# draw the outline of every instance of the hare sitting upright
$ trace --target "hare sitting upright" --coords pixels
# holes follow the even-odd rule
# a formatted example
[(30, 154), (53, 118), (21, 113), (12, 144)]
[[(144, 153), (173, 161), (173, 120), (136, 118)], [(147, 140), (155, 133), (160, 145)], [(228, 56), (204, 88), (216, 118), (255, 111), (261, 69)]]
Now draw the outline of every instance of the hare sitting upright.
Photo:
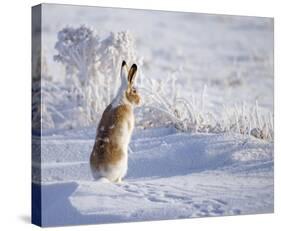
[(135, 120), (133, 110), (135, 105), (140, 105), (140, 96), (133, 85), (136, 75), (137, 69), (137, 65), (133, 64), (129, 70), (125, 61), (123, 61), (121, 68), (121, 85), (115, 98), (106, 108), (99, 123), (97, 130), (95, 143), (90, 158), (90, 166), (94, 178), (98, 180), (116, 182), (121, 182), (123, 177), (126, 175), (128, 162), (128, 147), (134, 127)]

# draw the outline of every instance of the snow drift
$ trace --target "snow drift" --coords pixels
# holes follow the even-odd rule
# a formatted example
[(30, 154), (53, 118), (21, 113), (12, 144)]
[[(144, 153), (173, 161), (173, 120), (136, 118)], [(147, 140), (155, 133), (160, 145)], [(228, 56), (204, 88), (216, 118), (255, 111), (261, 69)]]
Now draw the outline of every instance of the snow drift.
[[(42, 170), (41, 174), (42, 192), (43, 226), (49, 226), (113, 222), (164, 219), (258, 213), (267, 213), (273, 211), (273, 149), (272, 144), (246, 136), (230, 134), (194, 134), (178, 133), (175, 129), (159, 128), (135, 132), (130, 146), (131, 150), (129, 154), (129, 168), (127, 176), (122, 184), (100, 183), (93, 181), (89, 166), (89, 156), (94, 140), (95, 133), (91, 130), (76, 131), (68, 135), (63, 131), (45, 136), (42, 143)], [(33, 163), (33, 168), (40, 168), (40, 163)], [(40, 187), (35, 182), (40, 179), (33, 177), (35, 187)]]

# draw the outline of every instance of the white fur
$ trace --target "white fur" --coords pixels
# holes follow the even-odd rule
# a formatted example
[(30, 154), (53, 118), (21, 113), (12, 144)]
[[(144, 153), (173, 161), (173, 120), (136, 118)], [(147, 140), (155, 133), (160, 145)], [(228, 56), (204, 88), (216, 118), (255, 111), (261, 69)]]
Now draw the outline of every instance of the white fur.
[(116, 95), (111, 104), (113, 108), (115, 108), (120, 105), (124, 104), (124, 101), (123, 103), (125, 97), (125, 93), (128, 86), (128, 82), (127, 77), (128, 70), (126, 70), (126, 66), (123, 66), (121, 69), (121, 84), (118, 90)]
[(134, 107), (134, 104), (129, 101), (128, 100), (126, 96), (125, 95), (125, 91), (127, 90), (122, 91), (124, 92), (119, 92), (118, 90), (118, 93), (111, 103), (112, 107), (115, 108), (122, 105), (129, 105), (130, 107)]
[(108, 137), (104, 137), (106, 138), (97, 138), (97, 140), (99, 140), (103, 141), (107, 143), (109, 143), (109, 141), (110, 141)]
[(110, 182), (107, 178), (103, 177), (101, 177), (95, 181), (98, 181), (96, 182), (105, 183), (110, 183)]
[(118, 164), (110, 166), (107, 166), (107, 169), (102, 168), (98, 171), (93, 168), (91, 168), (92, 174), (93, 176), (97, 181), (104, 182), (99, 179), (105, 178), (112, 182), (120, 182), (125, 175), (126, 175), (128, 166), (128, 158), (127, 153), (124, 153), (124, 155), (120, 162), (118, 162)]

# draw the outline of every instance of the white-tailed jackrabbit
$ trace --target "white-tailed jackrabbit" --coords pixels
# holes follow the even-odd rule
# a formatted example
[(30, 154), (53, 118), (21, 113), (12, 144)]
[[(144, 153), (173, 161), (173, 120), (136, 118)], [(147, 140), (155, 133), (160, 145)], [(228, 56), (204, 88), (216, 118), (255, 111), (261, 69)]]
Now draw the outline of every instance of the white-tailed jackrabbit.
[(129, 70), (125, 61), (123, 61), (121, 68), (121, 85), (115, 98), (106, 108), (99, 123), (95, 143), (90, 158), (90, 165), (92, 173), (95, 179), (97, 179), (114, 182), (121, 182), (127, 171), (128, 157), (128, 147), (134, 126), (134, 114), (133, 112), (134, 106), (140, 104), (140, 96), (133, 85), (136, 75), (137, 69), (137, 65), (133, 64)]

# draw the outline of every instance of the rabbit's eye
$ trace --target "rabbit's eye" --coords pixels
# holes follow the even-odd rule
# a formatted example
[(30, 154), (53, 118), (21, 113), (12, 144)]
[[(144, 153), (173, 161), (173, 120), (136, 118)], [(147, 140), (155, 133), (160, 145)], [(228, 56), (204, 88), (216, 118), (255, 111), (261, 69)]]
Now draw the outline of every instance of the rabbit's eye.
[(135, 94), (136, 93), (136, 89), (134, 88), (132, 88), (132, 92)]

